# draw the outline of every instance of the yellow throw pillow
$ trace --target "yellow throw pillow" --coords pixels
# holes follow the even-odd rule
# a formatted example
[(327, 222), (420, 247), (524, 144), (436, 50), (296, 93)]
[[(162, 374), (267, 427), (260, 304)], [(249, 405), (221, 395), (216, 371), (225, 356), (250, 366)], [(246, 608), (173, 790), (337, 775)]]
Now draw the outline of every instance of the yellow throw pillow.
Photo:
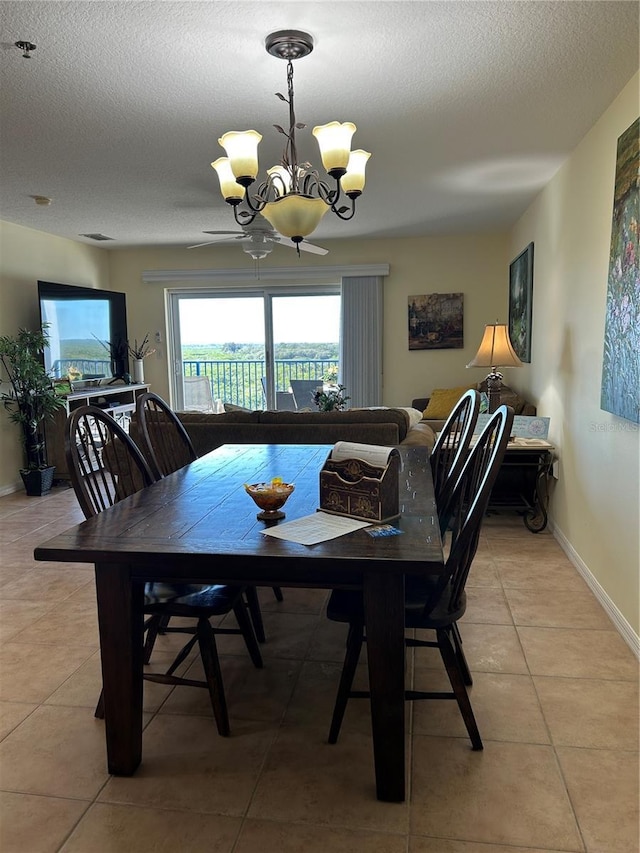
[(443, 420), (447, 418), (460, 398), (471, 386), (461, 386), (448, 389), (434, 389), (431, 394), (427, 407), (423, 413), (423, 419)]

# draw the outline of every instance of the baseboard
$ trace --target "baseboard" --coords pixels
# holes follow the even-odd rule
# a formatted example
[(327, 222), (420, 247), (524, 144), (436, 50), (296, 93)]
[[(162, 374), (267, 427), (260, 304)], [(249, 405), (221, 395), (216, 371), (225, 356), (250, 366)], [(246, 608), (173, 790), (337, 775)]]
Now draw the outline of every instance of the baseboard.
[(550, 519), (549, 527), (561, 547), (587, 584), (607, 614), (622, 637), (636, 657), (640, 661), (640, 638), (605, 590), (575, 550), (565, 535)]
[(16, 484), (12, 484), (4, 486), (0, 486), (0, 497), (6, 496), (12, 494), (16, 492), (21, 488), (23, 488), (22, 484), (14, 483)]

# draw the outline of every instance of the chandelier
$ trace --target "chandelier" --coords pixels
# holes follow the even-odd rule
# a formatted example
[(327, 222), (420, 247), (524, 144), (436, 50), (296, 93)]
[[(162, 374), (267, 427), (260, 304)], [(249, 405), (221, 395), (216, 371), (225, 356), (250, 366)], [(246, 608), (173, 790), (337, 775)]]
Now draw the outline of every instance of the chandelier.
[(264, 42), (267, 52), (287, 62), (287, 98), (276, 92), (277, 97), (289, 105), (289, 131), (278, 125), (273, 125), (287, 140), (280, 164), (267, 170), (266, 177), (251, 194), (248, 190), (258, 177), (258, 145), (263, 137), (255, 130), (226, 132), (218, 141), (227, 154), (211, 164), (217, 173), (223, 198), (232, 206), (236, 223), (245, 226), (261, 213), (277, 232), (297, 243), (313, 232), (329, 209), (342, 220), (350, 220), (355, 214), (356, 199), (362, 194), (365, 183), (365, 167), (371, 153), (361, 150), (350, 151), (351, 139), (357, 128), (352, 122), (336, 122), (314, 127), (312, 132), (318, 143), (324, 169), (335, 183), (333, 187), (308, 163), (298, 163), (296, 132), (307, 126), (296, 120), (294, 105), (293, 60), (309, 55), (313, 49), (313, 37), (295, 29), (271, 33)]

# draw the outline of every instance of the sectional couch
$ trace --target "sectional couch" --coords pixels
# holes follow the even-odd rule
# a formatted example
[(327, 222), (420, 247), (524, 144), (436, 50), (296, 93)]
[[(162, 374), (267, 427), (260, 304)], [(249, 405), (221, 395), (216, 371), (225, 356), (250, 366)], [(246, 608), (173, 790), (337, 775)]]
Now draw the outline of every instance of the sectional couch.
[[(424, 413), (421, 423), (430, 427), (435, 433), (443, 428), (447, 415), (445, 413), (448, 403), (445, 403), (444, 409), (438, 411), (439, 406), (434, 409), (435, 417), (429, 415), (431, 397), (423, 397), (412, 400), (412, 407)], [(504, 384), (501, 389), (500, 402), (513, 408), (515, 415), (536, 416), (536, 406), (519, 395), (518, 392)], [(436, 395), (442, 392), (442, 397), (447, 399), (447, 392), (451, 392), (448, 398), (449, 402), (457, 400), (466, 389), (466, 387), (451, 389), (435, 389), (431, 394)], [(487, 394), (486, 381), (477, 384), (477, 390), (482, 393)]]
[(222, 414), (205, 414), (193, 412), (177, 412), (188, 433), (199, 456), (227, 443), (256, 444), (333, 444), (339, 440), (371, 444), (425, 446), (431, 451), (436, 436), (429, 425), (418, 419), (420, 413), (401, 408), (375, 408), (371, 409), (353, 409), (341, 412), (267, 411), (233, 411)]

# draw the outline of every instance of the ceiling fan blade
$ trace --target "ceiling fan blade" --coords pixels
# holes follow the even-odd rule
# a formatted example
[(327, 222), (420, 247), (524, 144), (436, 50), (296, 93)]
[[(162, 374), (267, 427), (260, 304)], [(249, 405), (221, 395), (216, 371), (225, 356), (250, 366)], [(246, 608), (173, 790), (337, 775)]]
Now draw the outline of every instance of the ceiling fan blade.
[[(223, 235), (212, 240), (186, 248), (197, 248), (222, 243), (232, 243), (238, 241), (242, 242), (250, 239), (244, 232), (203, 232), (206, 233), (220, 233)], [(223, 236), (227, 233), (235, 236)]]
[(280, 245), (282, 245), (294, 248), (299, 247), (300, 250), (320, 255), (327, 255), (328, 250), (310, 243), (304, 239), (299, 245), (289, 238), (281, 237), (280, 241)]
[(217, 230), (209, 231), (205, 230), (203, 233), (214, 235), (244, 235), (247, 233), (244, 231), (240, 231), (236, 229), (232, 231), (226, 230)]
[(189, 249), (193, 249), (197, 248), (204, 247), (218, 243), (220, 241), (209, 241), (207, 242), (193, 245), (186, 247)]

